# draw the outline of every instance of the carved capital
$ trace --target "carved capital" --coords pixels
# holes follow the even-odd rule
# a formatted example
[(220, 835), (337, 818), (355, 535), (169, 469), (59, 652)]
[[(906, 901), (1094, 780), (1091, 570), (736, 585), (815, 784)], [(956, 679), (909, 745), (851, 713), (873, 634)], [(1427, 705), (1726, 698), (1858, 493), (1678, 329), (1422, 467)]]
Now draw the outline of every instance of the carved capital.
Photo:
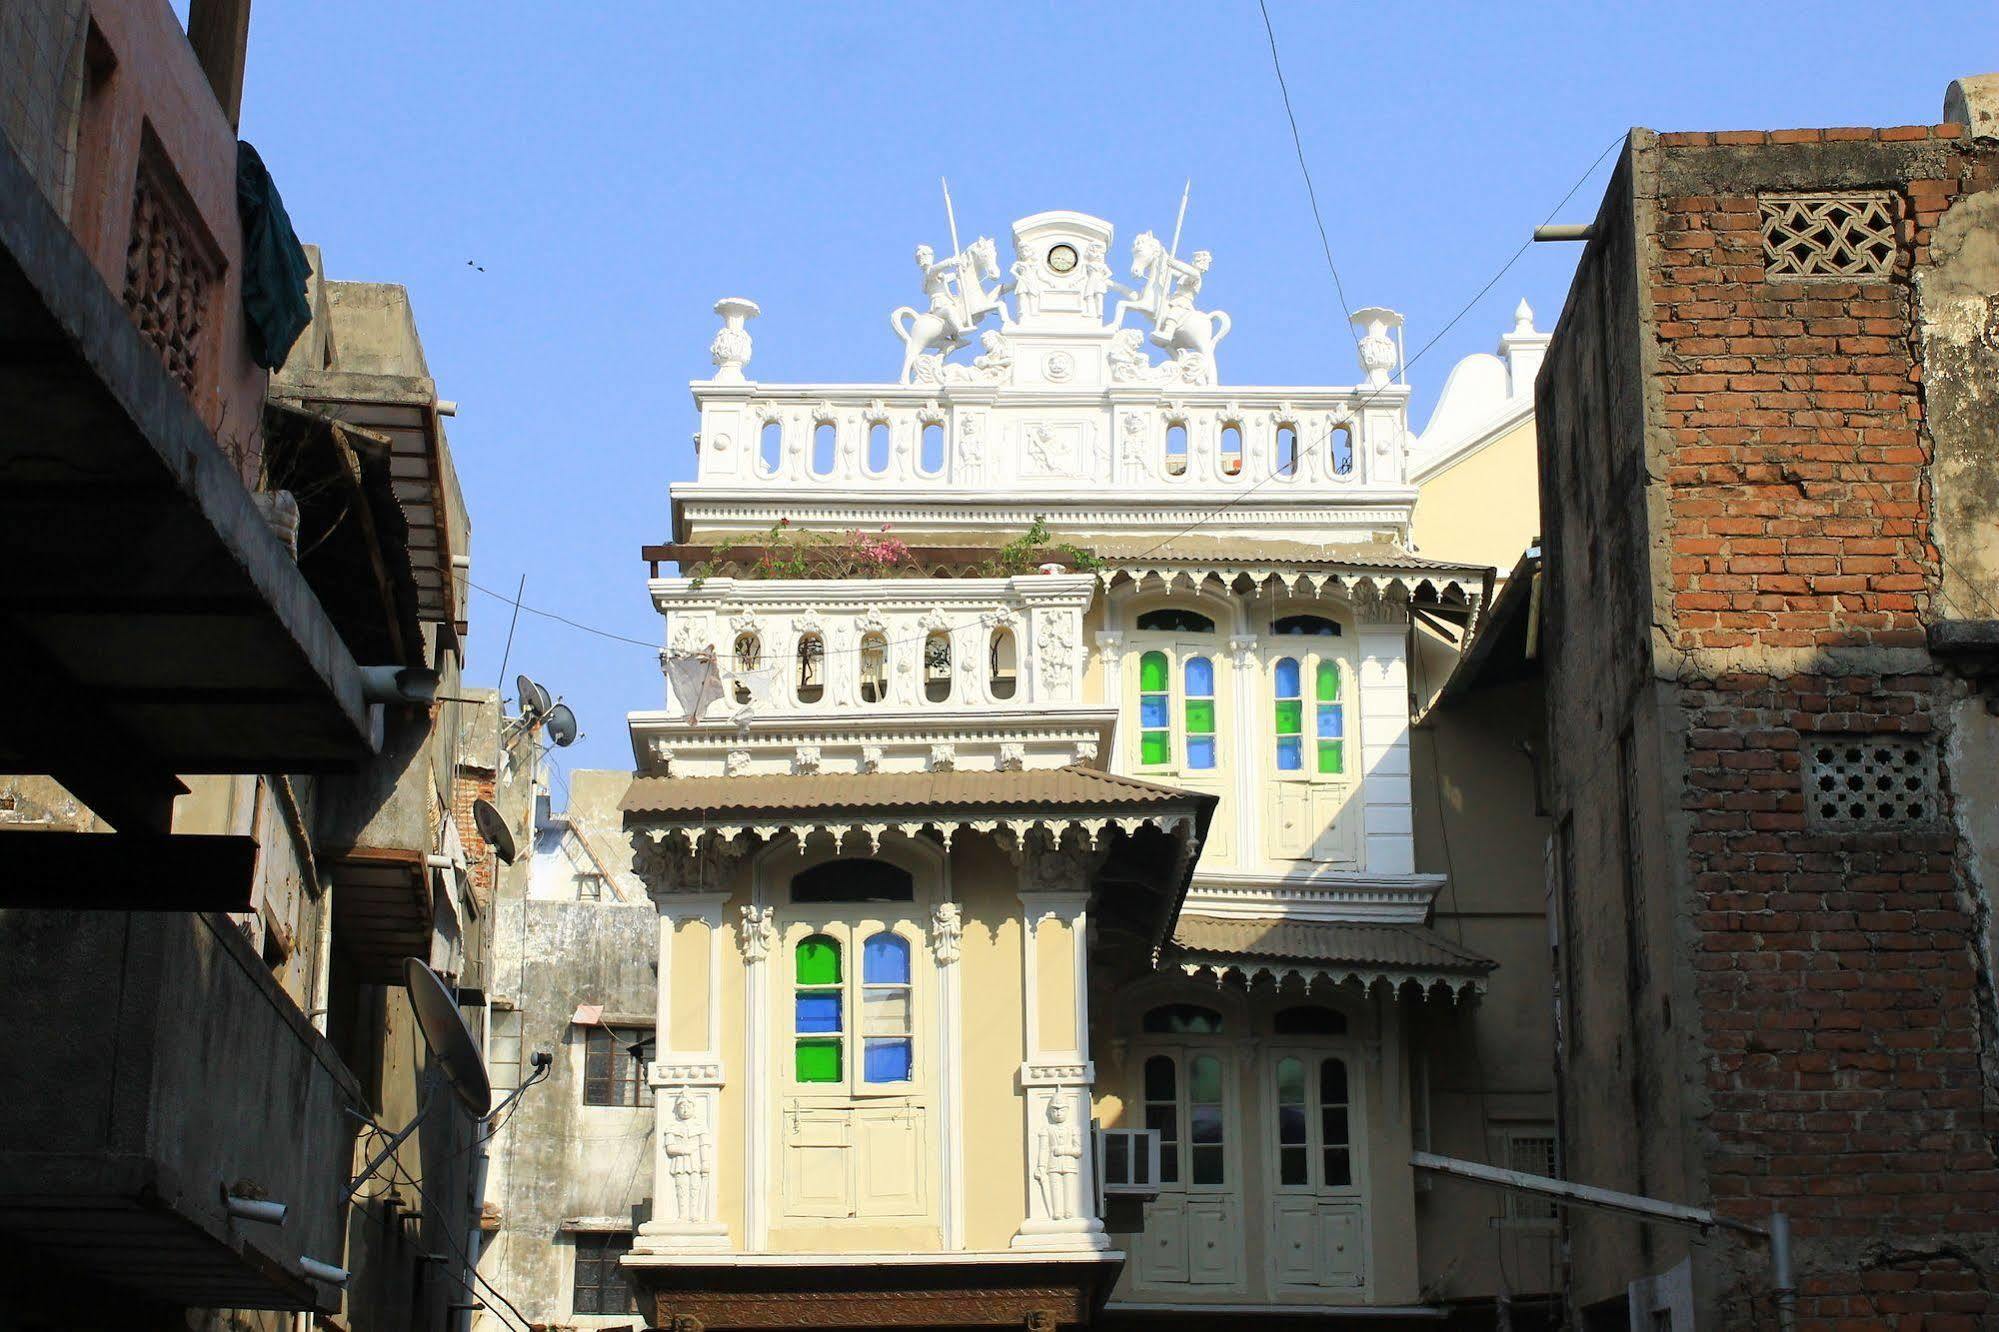
[(953, 903), (940, 903), (933, 909), (931, 945), (936, 962), (939, 966), (950, 966), (959, 959), (962, 934), (962, 923), (959, 905)]
[(1240, 669), (1253, 665), (1258, 642), (1254, 636), (1232, 636), (1228, 641), (1228, 649), (1233, 665)]
[(758, 964), (766, 959), (776, 940), (776, 932), (773, 907), (742, 906), (738, 924), (739, 944), (743, 958), (747, 963)]

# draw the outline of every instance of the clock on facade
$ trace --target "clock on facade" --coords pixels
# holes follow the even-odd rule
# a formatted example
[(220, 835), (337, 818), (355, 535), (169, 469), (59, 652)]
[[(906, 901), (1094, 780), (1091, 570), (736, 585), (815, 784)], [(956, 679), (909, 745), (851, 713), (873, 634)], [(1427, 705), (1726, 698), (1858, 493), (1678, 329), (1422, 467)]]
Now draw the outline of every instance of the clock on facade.
[(1075, 268), (1079, 257), (1073, 246), (1064, 243), (1055, 245), (1048, 253), (1046, 261), (1049, 268), (1057, 274), (1066, 274)]

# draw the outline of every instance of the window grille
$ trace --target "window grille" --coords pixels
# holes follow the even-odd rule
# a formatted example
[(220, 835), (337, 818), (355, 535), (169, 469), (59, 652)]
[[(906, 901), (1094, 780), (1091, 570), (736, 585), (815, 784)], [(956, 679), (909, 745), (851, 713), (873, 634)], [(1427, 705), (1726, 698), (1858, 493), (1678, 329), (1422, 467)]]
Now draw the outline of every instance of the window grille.
[[(1507, 1141), (1507, 1165), (1509, 1169), (1544, 1177), (1555, 1177), (1555, 1140), (1551, 1134), (1511, 1134)], [(1507, 1219), (1522, 1221), (1552, 1221), (1556, 1214), (1556, 1204), (1552, 1199), (1510, 1190), (1507, 1194)]]
[(646, 1084), (646, 1065), (653, 1053), (654, 1035), (649, 1029), (598, 1027), (587, 1029), (585, 1048), (584, 1104), (592, 1106), (637, 1107), (653, 1104), (651, 1094)]
[(580, 1232), (574, 1235), (575, 1267), (572, 1307), (574, 1313), (603, 1314), (636, 1313), (639, 1303), (619, 1260), (632, 1249), (633, 1236), (629, 1233), (598, 1233)]
[(1893, 198), (1884, 191), (1830, 194), (1770, 194), (1758, 198), (1767, 277), (1792, 279), (1849, 279), (1887, 276), (1893, 269), (1897, 248)]
[(1935, 766), (1928, 743), (1922, 738), (1852, 735), (1810, 737), (1806, 752), (1806, 792), (1808, 825), (1830, 831), (1897, 829), (1936, 818)]

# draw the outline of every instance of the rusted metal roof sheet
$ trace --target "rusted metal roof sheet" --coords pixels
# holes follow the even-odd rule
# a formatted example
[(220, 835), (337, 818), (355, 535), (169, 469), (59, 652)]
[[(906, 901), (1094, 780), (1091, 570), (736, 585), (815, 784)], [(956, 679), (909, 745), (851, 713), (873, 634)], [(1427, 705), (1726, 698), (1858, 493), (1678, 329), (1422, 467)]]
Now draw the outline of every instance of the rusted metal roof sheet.
[(1291, 977), (1308, 982), (1357, 983), (1365, 987), (1381, 984), (1394, 988), (1412, 984), (1424, 990), (1441, 989), (1453, 996), (1483, 990), (1486, 976), (1498, 965), (1493, 960), (1447, 940), (1433, 929), (1412, 924), (1306, 921), (1181, 916), (1174, 932), (1167, 965), (1177, 965), (1190, 974), (1209, 972), (1219, 978), (1234, 973), (1248, 983), (1264, 975), (1280, 983)]
[(1384, 542), (1322, 544), (1186, 535), (1176, 537), (1167, 548), (1152, 538), (1093, 537), (1087, 544), (1093, 554), (1116, 565), (1129, 561), (1147, 564), (1211, 564), (1219, 561), (1248, 564), (1282, 564), (1329, 570), (1393, 569), (1398, 571), (1451, 573), (1469, 577), (1484, 573), (1481, 567), (1425, 558)]
[(1213, 797), (1090, 769), (1071, 767), (1040, 771), (946, 771), (917, 773), (754, 775), (727, 777), (642, 777), (634, 779), (619, 807), (627, 814), (689, 817), (834, 811), (1054, 807), (1110, 810), (1149, 809), (1174, 805), (1195, 806)]

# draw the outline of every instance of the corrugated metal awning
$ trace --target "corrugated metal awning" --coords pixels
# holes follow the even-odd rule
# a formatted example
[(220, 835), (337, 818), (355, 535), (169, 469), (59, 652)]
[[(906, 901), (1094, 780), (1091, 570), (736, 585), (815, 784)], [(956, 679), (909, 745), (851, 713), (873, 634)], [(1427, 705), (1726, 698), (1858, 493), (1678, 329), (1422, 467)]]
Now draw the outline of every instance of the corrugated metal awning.
[(1191, 975), (1211, 973), (1218, 981), (1234, 974), (1248, 984), (1265, 975), (1278, 982), (1295, 977), (1310, 985), (1318, 983), (1401, 986), (1413, 984), (1425, 992), (1441, 987), (1455, 999), (1466, 991), (1481, 992), (1496, 962), (1448, 940), (1429, 927), (1399, 923), (1306, 921), (1182, 916), (1174, 932), (1168, 961)]

